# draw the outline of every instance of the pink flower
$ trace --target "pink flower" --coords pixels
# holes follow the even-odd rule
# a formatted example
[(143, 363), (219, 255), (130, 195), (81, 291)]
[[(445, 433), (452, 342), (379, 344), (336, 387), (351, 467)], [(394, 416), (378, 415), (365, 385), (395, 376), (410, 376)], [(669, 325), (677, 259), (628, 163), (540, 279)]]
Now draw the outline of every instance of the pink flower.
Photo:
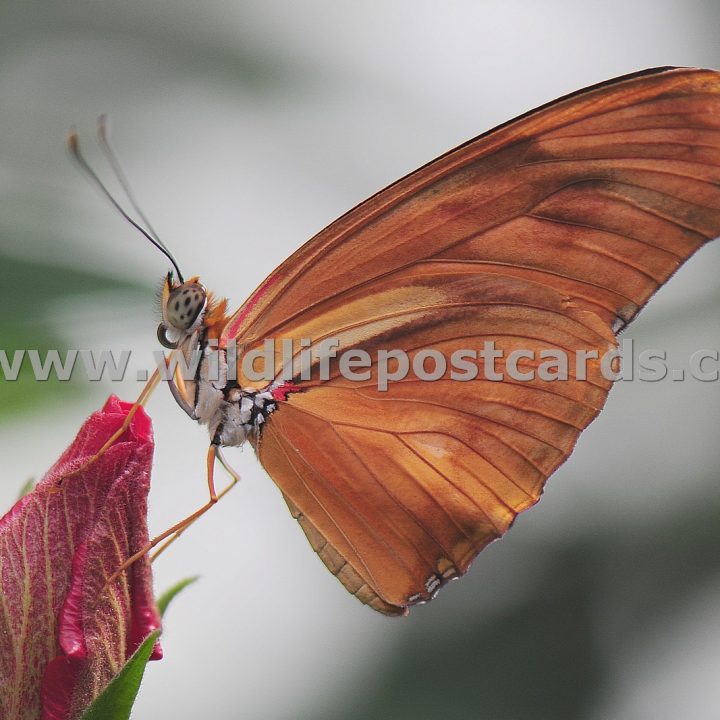
[[(106, 588), (105, 581), (124, 560), (148, 542), (147, 504), (153, 448), (151, 422), (141, 408), (134, 416), (128, 430), (98, 459), (76, 473), (119, 428), (132, 406), (113, 396), (83, 426), (73, 443), (37, 486), (0, 519), (0, 717), (4, 720), (68, 720), (77, 716), (102, 691), (145, 637), (161, 625), (153, 594), (149, 558), (138, 561)], [(159, 660), (163, 653), (157, 644), (152, 657)]]

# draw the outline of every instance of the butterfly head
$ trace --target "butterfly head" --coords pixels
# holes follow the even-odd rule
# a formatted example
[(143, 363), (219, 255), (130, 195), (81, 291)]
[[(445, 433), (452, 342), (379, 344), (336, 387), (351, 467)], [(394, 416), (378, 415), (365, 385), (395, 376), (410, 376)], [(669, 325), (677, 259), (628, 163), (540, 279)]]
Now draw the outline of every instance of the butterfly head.
[(199, 277), (194, 277), (182, 283), (176, 283), (171, 271), (164, 280), (161, 298), (162, 321), (158, 327), (157, 333), (160, 343), (165, 347), (172, 349), (177, 348), (182, 341), (194, 333), (202, 324), (204, 312), (207, 306), (208, 298), (206, 290), (199, 282)]

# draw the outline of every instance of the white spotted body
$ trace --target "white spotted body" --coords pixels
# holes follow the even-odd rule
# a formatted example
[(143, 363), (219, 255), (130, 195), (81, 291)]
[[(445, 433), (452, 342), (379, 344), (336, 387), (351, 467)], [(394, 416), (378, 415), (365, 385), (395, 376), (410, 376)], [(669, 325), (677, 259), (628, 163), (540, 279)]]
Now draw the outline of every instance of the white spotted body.
[(257, 436), (268, 415), (277, 408), (277, 402), (273, 397), (271, 390), (240, 389), (233, 381), (227, 381), (226, 350), (206, 347), (200, 365), (197, 386), (197, 401), (194, 408), (195, 417), (202, 424), (207, 424), (214, 443), (224, 446), (240, 446), (252, 435)]

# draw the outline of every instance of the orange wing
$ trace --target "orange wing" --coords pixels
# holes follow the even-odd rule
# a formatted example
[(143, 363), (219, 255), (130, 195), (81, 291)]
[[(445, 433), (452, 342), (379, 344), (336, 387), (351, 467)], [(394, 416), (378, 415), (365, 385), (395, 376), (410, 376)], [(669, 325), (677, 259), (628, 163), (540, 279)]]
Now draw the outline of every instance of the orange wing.
[[(430, 599), (442, 584), (464, 573), (479, 550), (508, 529), (516, 514), (538, 501), (547, 477), (570, 453), (579, 433), (601, 410), (610, 386), (595, 363), (588, 366), (587, 381), (490, 381), (479, 362), (477, 378), (467, 383), (451, 379), (448, 373), (432, 383), (410, 376), (389, 386), (385, 393), (377, 389), (377, 367), (366, 382), (359, 383), (341, 376), (335, 364), (330, 380), (292, 395), (266, 423), (256, 448), (261, 461), (281, 489), (315, 549), (347, 588), (370, 606), (388, 614), (403, 613), (408, 605)], [(593, 313), (566, 311), (559, 295), (530, 283), (492, 277), (493, 289), (482, 276), (472, 279), (482, 297), (470, 306), (438, 307), (402, 330), (401, 343), (412, 359), (418, 349), (433, 347), (448, 357), (456, 350), (481, 346), (485, 339), (495, 339), (497, 350), (529, 349), (562, 348), (569, 352), (596, 348), (599, 355), (614, 346), (613, 334)], [(386, 339), (379, 335), (371, 340), (358, 339), (355, 346), (371, 353), (386, 346)], [(442, 284), (449, 292), (450, 276), (424, 275), (425, 282)]]
[[(720, 233), (720, 73), (705, 70), (660, 69), (621, 78), (564, 98), (468, 142), (372, 197), (313, 238), (269, 277), (228, 323), (223, 337), (235, 337), (245, 350), (260, 346), (265, 338), (340, 338), (342, 349), (437, 348), (446, 354), (493, 340), (499, 349), (546, 347), (604, 351), (650, 297), (697, 248)], [(475, 554), (508, 528), (516, 514), (536, 502), (547, 477), (570, 453), (578, 435), (601, 409), (610, 385), (591, 364), (587, 380), (490, 383), (482, 374), (475, 381), (398, 382), (383, 394), (375, 389), (375, 376), (363, 386), (342, 379), (335, 368), (329, 382), (304, 384), (269, 419), (257, 448), (259, 458), (279, 486), (314, 547), (349, 590), (376, 609), (393, 614), (430, 597), (445, 580), (464, 573)]]

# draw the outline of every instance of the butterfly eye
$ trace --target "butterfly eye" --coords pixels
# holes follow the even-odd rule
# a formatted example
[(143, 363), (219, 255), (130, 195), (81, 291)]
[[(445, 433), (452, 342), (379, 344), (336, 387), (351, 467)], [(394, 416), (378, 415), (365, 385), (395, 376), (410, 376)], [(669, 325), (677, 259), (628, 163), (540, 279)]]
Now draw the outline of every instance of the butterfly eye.
[(196, 283), (189, 283), (180, 286), (171, 292), (168, 297), (165, 309), (165, 318), (171, 329), (182, 330), (189, 330), (194, 324), (206, 304), (206, 294), (204, 288)]

